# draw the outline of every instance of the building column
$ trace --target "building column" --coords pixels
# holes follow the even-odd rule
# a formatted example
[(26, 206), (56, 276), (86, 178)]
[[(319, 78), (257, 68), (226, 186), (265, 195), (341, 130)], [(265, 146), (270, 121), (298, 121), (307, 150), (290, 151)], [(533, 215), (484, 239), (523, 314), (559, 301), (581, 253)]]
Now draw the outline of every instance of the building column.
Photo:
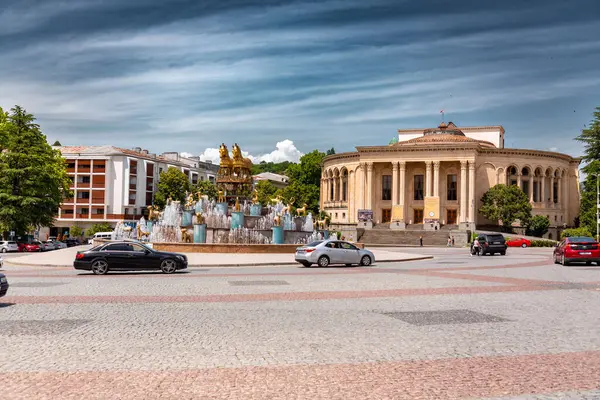
[(372, 196), (373, 174), (373, 163), (368, 161), (367, 166), (367, 191), (366, 208), (370, 210), (372, 210)]
[(365, 187), (365, 166), (364, 162), (359, 164), (360, 172), (357, 171), (356, 175), (357, 189), (358, 198), (357, 201), (357, 209), (364, 209)]
[(460, 215), (459, 222), (467, 222), (467, 205), (468, 201), (467, 194), (467, 161), (460, 161), (461, 166), (460, 187)]
[(530, 175), (529, 180), (529, 195), (530, 203), (534, 204), (534, 193), (533, 189), (534, 185), (534, 177)]
[(321, 179), (320, 196), (320, 209), (324, 209), (325, 196), (326, 188), (326, 180), (323, 176)]
[(570, 216), (569, 211), (570, 213), (569, 207), (570, 203), (569, 198), (569, 193), (568, 186), (569, 188), (568, 171), (563, 179), (566, 181), (563, 184), (563, 204), (562, 202), (563, 207), (564, 221), (569, 227), (571, 223)]
[(400, 177), (399, 192), (399, 203), (402, 207), (402, 212), (404, 221), (406, 221), (406, 207), (405, 203), (406, 185), (406, 164), (404, 160), (399, 163), (399, 173)]
[(561, 206), (562, 204), (562, 179), (563, 181), (562, 177), (558, 177), (557, 180), (557, 202), (558, 206)]
[(439, 179), (440, 161), (434, 161), (433, 164), (434, 169), (433, 186), (433, 196), (435, 197), (439, 197)]
[(425, 189), (425, 197), (430, 197), (431, 195), (431, 189), (432, 163), (431, 161), (427, 161), (425, 162), (426, 166)]
[(348, 218), (348, 222), (350, 223), (354, 222), (353, 216), (355, 211), (353, 210), (354, 204), (354, 173), (348, 170), (347, 181), (347, 200)]
[(554, 183), (555, 179), (553, 175), (550, 179), (550, 194), (549, 207), (553, 208), (555, 207), (554, 198)]
[(522, 176), (520, 171), (517, 171), (517, 186), (522, 189), (521, 182), (522, 184), (522, 180), (521, 176)]
[(392, 162), (392, 205), (397, 205), (398, 203), (398, 162)]
[(546, 179), (545, 175), (541, 177), (541, 189), (540, 201), (542, 208), (545, 208), (546, 200), (545, 185)]
[(475, 165), (474, 161), (469, 163), (469, 205), (468, 203), (469, 211), (469, 221), (467, 222), (475, 223)]

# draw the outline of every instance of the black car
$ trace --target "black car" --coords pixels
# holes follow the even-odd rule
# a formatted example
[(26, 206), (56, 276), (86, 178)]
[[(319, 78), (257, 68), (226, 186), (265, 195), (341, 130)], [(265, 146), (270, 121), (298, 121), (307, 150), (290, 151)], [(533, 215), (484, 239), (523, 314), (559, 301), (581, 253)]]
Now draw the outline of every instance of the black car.
[[(483, 255), (488, 254), (493, 255), (497, 253), (504, 255), (506, 254), (507, 245), (504, 236), (501, 234), (479, 234), (477, 237), (481, 247), (480, 254)], [(472, 249), (472, 242), (471, 247)]]
[(6, 276), (4, 274), (0, 273), (0, 297), (5, 296), (8, 290), (9, 286)]
[(106, 274), (110, 270), (114, 271), (149, 270), (160, 270), (164, 273), (171, 274), (177, 270), (186, 269), (188, 264), (187, 256), (181, 254), (156, 251), (138, 242), (133, 242), (122, 241), (118, 242), (111, 242), (100, 245), (86, 251), (81, 251), (76, 254), (76, 258), (74, 262), (74, 269), (91, 271), (95, 274), (100, 275)]
[(73, 247), (79, 245), (79, 241), (77, 239), (71, 238), (67, 238), (69, 239), (64, 240), (64, 242), (67, 246), (68, 247)]

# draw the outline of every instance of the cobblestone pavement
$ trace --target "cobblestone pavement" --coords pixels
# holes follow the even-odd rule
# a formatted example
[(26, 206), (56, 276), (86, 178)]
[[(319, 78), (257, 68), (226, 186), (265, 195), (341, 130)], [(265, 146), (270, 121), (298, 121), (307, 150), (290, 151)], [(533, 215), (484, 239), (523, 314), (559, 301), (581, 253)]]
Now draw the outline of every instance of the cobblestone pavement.
[(458, 398), (515, 399), (600, 399), (600, 267), (554, 265), (550, 259), (551, 249), (511, 249), (506, 257), (470, 257), (466, 249), (426, 249), (435, 259), (359, 268), (226, 268), (196, 269), (170, 276), (154, 273), (118, 273), (100, 277), (67, 268), (4, 267), (12, 288), (0, 304), (0, 377), (2, 399), (452, 399)]

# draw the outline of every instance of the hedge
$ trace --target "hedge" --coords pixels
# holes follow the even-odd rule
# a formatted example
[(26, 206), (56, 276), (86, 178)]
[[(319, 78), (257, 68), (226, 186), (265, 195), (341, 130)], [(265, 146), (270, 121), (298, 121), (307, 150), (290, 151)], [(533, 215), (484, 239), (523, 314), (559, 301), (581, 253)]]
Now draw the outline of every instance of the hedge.
[(532, 240), (531, 243), (531, 247), (554, 247), (557, 242), (550, 240), (545, 240), (542, 239), (538, 240)]
[(567, 229), (563, 230), (561, 234), (561, 238), (580, 236), (585, 237), (592, 237), (592, 233), (588, 229), (584, 227), (579, 227), (581, 228), (575, 228)]

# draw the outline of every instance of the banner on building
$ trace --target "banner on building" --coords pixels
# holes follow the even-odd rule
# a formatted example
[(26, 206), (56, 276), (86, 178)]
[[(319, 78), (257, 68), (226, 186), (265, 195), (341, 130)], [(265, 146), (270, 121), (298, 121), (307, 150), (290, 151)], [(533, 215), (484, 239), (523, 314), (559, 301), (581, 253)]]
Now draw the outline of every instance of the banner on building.
[(373, 211), (371, 210), (362, 209), (357, 211), (358, 217), (358, 221), (361, 222), (372, 222), (373, 218)]

